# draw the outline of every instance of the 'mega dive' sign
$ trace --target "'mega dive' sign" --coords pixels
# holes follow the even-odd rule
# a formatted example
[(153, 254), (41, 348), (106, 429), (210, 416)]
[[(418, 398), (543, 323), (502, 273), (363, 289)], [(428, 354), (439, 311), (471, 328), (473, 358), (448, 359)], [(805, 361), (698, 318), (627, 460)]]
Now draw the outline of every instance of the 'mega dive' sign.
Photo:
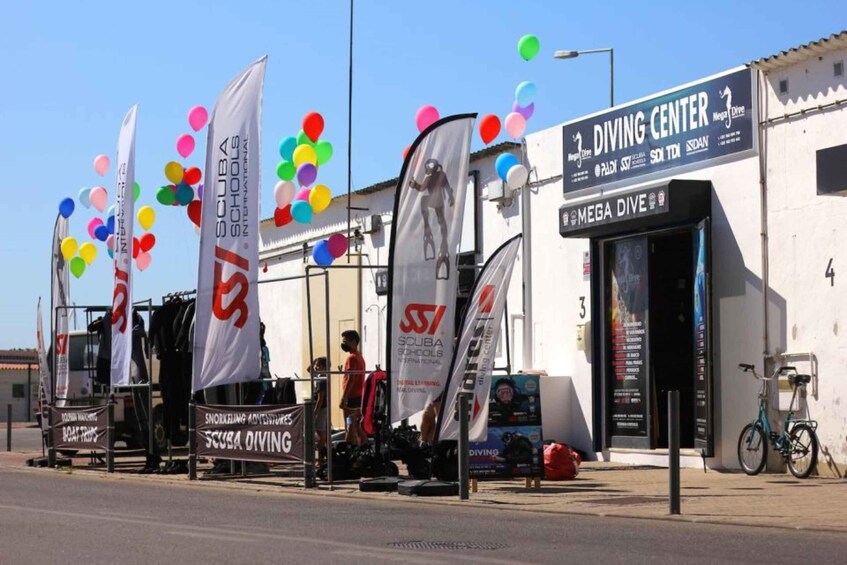
[(564, 193), (610, 184), (661, 171), (754, 150), (756, 116), (754, 112), (754, 76), (750, 69), (742, 69), (614, 110), (563, 125), (563, 163)]

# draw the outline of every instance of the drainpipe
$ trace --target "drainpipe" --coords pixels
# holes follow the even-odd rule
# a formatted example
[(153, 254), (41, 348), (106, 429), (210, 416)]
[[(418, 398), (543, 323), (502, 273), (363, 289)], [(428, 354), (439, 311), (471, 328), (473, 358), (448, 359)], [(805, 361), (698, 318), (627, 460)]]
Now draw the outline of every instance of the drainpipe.
[[(759, 174), (761, 211), (760, 224), (761, 248), (762, 279), (763, 315), (764, 326), (763, 331), (763, 355), (766, 359), (770, 355), (769, 332), (769, 264), (768, 241), (768, 216), (767, 193), (766, 142), (765, 140), (767, 116), (766, 99), (765, 95), (767, 72), (757, 71), (758, 94), (759, 100), (758, 116)], [(764, 370), (767, 375), (766, 366)]]
[[(529, 181), (521, 189), (521, 216), (523, 237), (522, 242), (523, 308), (523, 354), (522, 365), (525, 370), (534, 368), (533, 350), (534, 342), (532, 298), (532, 242), (531, 219), (531, 205), (530, 201), (531, 193)], [(527, 157), (526, 140), (523, 139), (521, 145), (521, 162), (527, 166)]]

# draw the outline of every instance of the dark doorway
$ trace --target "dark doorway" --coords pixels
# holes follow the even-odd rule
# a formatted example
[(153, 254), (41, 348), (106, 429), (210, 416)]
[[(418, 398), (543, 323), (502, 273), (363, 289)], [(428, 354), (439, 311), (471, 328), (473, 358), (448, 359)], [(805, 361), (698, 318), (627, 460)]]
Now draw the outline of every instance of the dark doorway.
[(667, 396), (669, 390), (680, 390), (680, 447), (694, 448), (694, 333), (693, 314), (694, 310), (693, 287), (694, 262), (692, 231), (687, 230), (655, 235), (649, 238), (650, 253), (649, 270), (649, 333), (651, 368), (653, 417), (654, 445), (659, 448), (668, 448), (668, 415)]

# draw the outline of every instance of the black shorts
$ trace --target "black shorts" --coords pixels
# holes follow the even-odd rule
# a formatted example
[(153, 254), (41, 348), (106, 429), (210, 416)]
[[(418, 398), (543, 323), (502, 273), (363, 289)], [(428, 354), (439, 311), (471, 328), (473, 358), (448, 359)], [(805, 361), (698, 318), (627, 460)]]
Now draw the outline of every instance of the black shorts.
[(360, 396), (356, 398), (348, 398), (346, 402), (346, 407), (349, 409), (360, 409), (362, 404), (362, 400)]

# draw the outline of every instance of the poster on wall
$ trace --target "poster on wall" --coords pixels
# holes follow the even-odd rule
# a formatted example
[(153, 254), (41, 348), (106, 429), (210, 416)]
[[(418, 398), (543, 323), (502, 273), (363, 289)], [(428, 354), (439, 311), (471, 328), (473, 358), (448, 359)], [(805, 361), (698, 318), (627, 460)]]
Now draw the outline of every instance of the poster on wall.
[(565, 194), (602, 185), (605, 189), (620, 185), (631, 179), (645, 180), (648, 175), (684, 166), (694, 167), (706, 161), (721, 158), (739, 158), (756, 153), (755, 99), (756, 87), (754, 70), (744, 68), (664, 93), (615, 109), (568, 123), (563, 126), (563, 189)]
[(611, 403), (610, 407), (611, 435), (648, 438), (648, 384), (649, 370), (648, 355), (649, 347), (648, 292), (648, 244), (646, 236), (611, 242), (610, 271), (611, 278), (609, 303), (610, 345)]
[(709, 265), (709, 252), (708, 248), (709, 234), (708, 220), (704, 220), (695, 228), (694, 239), (695, 274), (694, 279), (694, 356), (695, 378), (694, 386), (695, 440), (695, 448), (705, 449), (707, 455), (713, 455), (711, 405), (711, 371), (710, 360), (709, 297), (708, 287)]
[(478, 479), (488, 479), (530, 477), (542, 478), (544, 471), (540, 389), (540, 377), (536, 375), (514, 375), (492, 379), (488, 405), (488, 430), (486, 440), (479, 442), (470, 442), (470, 477)]

